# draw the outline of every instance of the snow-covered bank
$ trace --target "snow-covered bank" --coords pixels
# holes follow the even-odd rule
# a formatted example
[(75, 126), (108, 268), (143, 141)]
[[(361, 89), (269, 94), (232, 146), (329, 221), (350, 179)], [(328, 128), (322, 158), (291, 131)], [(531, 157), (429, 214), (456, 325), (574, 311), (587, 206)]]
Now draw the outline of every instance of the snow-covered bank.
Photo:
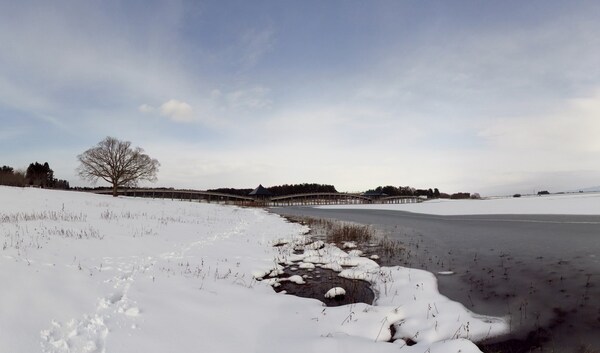
[(516, 198), (495, 198), (476, 200), (431, 200), (416, 204), (384, 204), (319, 206), (320, 208), (355, 209), (397, 210), (418, 213), (441, 215), (469, 215), (492, 214), (541, 214), (600, 215), (600, 193), (592, 194), (567, 194), (544, 196), (531, 196)]
[[(439, 294), (434, 276), (428, 272), (397, 267), (380, 269), (373, 261), (347, 253), (331, 246), (309, 252), (300, 259), (305, 263), (359, 265), (343, 271), (345, 276), (367, 278), (378, 293), (377, 306), (361, 304), (326, 309), (319, 301), (278, 294), (265, 282), (257, 282), (252, 274), (270, 271), (277, 267), (276, 259), (286, 255), (283, 247), (271, 247), (280, 238), (302, 241), (305, 228), (259, 210), (177, 201), (117, 198), (81, 193), (0, 187), (0, 284), (0, 352), (110, 352), (131, 351), (154, 352), (331, 352), (397, 352), (400, 345), (402, 352), (478, 352), (477, 347), (466, 339), (480, 339), (506, 330), (507, 324), (501, 319), (477, 316)], [(390, 338), (389, 325), (397, 321), (400, 338), (410, 338), (418, 343), (410, 347), (400, 340), (393, 344), (382, 342)]]

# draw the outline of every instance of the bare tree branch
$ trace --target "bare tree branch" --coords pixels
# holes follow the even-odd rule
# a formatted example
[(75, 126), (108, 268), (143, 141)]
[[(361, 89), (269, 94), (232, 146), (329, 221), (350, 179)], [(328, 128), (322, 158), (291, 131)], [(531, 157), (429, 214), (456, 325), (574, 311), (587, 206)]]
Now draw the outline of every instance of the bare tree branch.
[(155, 159), (150, 158), (147, 154), (144, 154), (144, 150), (138, 147), (132, 149), (130, 141), (120, 141), (112, 137), (107, 137), (96, 146), (77, 156), (80, 164), (76, 171), (81, 178), (94, 183), (101, 179), (111, 184), (113, 188), (113, 196), (117, 196), (117, 187), (134, 186), (141, 180), (156, 181), (158, 170), (160, 163)]

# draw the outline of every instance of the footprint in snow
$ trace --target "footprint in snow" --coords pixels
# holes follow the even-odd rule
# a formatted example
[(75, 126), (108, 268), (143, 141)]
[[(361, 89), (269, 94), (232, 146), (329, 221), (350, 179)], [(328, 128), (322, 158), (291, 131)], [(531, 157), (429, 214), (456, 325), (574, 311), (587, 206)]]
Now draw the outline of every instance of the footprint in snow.
[(46, 330), (42, 330), (40, 334), (42, 351), (44, 353), (66, 353), (70, 352), (93, 353), (97, 353), (104, 352), (105, 342), (108, 331), (103, 318), (98, 315), (90, 316), (86, 315), (80, 320), (71, 320), (63, 324), (53, 321), (50, 328)]

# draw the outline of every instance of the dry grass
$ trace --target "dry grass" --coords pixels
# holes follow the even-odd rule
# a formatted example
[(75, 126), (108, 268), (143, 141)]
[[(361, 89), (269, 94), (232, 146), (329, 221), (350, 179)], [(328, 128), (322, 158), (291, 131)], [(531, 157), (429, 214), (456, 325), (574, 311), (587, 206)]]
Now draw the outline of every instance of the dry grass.
[(311, 229), (311, 233), (316, 236), (323, 236), (327, 242), (341, 244), (345, 242), (367, 243), (373, 240), (375, 236), (374, 230), (369, 226), (352, 223), (334, 221), (320, 218), (302, 217), (288, 217), (288, 221), (299, 223), (307, 226)]
[(377, 235), (373, 227), (359, 224), (336, 221), (319, 218), (303, 217), (288, 217), (288, 221), (299, 223), (307, 226), (311, 228), (311, 233), (313, 236), (322, 237), (325, 241), (334, 243), (341, 245), (345, 242), (356, 242), (358, 245), (363, 244), (376, 243), (383, 255), (389, 257), (397, 255), (406, 250), (404, 246), (400, 241)]
[(344, 223), (334, 223), (329, 229), (327, 233), (327, 241), (332, 242), (338, 243), (349, 242), (363, 243), (370, 242), (374, 237), (374, 233), (371, 227), (367, 226), (354, 224)]
[(75, 213), (60, 211), (45, 211), (41, 212), (30, 212), (32, 213), (21, 212), (9, 214), (0, 214), (0, 223), (8, 223), (17, 224), (20, 222), (41, 221), (48, 220), (52, 221), (71, 222), (84, 222), (87, 220), (87, 216), (81, 213)]
[(382, 254), (389, 257), (397, 255), (406, 250), (404, 246), (400, 241), (391, 239), (386, 236), (381, 239), (380, 239), (378, 243), (381, 248)]

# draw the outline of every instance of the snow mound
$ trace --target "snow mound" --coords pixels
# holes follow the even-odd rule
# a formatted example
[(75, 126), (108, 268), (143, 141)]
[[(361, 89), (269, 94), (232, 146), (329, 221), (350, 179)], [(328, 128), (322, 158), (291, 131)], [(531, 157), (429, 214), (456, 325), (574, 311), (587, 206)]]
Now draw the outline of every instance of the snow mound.
[(287, 281), (292, 282), (298, 284), (304, 284), (306, 283), (304, 279), (299, 275), (295, 275), (285, 278), (281, 278), (280, 281)]
[(350, 249), (358, 247), (356, 243), (351, 241), (347, 241), (342, 244), (342, 248), (346, 249)]
[(309, 263), (303, 262), (298, 265), (298, 268), (305, 269), (314, 269), (315, 267), (316, 266), (312, 263)]
[(359, 250), (352, 250), (348, 252), (349, 256), (354, 256), (356, 257), (361, 256), (363, 255), (363, 251)]
[(341, 287), (334, 287), (327, 291), (324, 297), (330, 299), (340, 296), (342, 296), (346, 295), (346, 290)]

